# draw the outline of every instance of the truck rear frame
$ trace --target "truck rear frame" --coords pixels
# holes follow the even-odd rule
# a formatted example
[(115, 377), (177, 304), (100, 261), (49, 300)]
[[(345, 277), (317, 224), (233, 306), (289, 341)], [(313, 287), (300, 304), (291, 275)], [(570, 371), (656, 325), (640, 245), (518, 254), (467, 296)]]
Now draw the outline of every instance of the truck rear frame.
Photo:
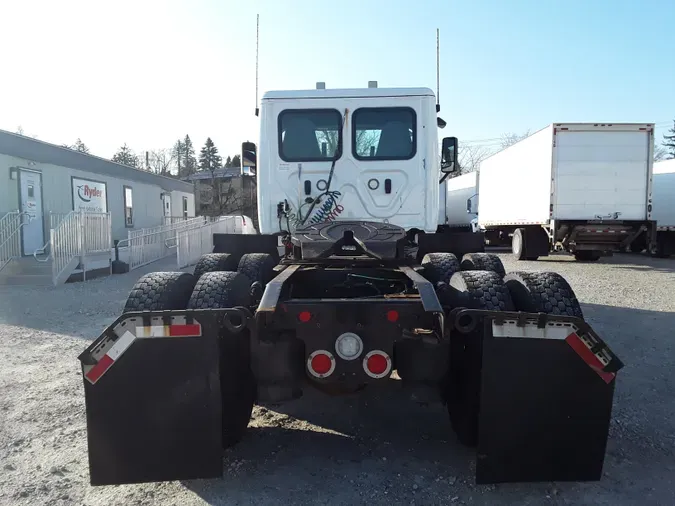
[[(409, 236), (400, 228), (384, 224), (343, 222), (297, 230), (292, 237), (281, 240), (285, 252), (279, 261), (273, 258), (279, 236), (257, 236), (258, 251), (251, 253), (253, 236), (214, 237), (214, 250), (227, 248), (239, 259), (237, 272), (205, 271), (198, 281), (189, 273), (152, 273), (141, 278), (130, 294), (125, 313), (80, 355), (85, 392), (91, 484), (100, 485), (222, 476), (222, 449), (241, 440), (255, 403), (295, 400), (310, 386), (331, 394), (349, 394), (373, 384), (410, 386), (417, 400), (420, 391), (431, 392), (448, 407), (451, 425), (462, 443), (477, 448), (477, 483), (554, 480), (596, 480), (601, 478), (616, 375), (622, 364), (584, 320), (572, 290), (559, 275), (514, 273), (505, 276), (497, 256), (482, 254), (461, 266), (452, 253), (409, 252)], [(535, 295), (542, 281), (552, 298)]]

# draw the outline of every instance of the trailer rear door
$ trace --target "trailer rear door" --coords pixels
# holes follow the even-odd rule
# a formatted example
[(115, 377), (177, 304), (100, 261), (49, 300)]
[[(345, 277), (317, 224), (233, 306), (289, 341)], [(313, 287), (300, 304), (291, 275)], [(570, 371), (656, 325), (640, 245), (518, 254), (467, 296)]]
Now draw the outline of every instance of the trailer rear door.
[(651, 191), (651, 147), (653, 131), (652, 125), (641, 124), (619, 125), (555, 125), (554, 138), (555, 175), (553, 184), (554, 192), (554, 218), (558, 220), (648, 220), (647, 204)]

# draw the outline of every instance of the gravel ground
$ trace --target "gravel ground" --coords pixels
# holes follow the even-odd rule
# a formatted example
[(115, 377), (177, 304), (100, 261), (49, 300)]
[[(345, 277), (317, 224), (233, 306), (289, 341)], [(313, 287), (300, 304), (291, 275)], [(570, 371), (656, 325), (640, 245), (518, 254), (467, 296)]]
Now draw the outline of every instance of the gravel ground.
[[(121, 311), (129, 289), (143, 271), (56, 288), (0, 287), (0, 505), (81, 504), (91, 505), (292, 504), (514, 504), (675, 505), (675, 423), (673, 330), (675, 326), (675, 260), (658, 260), (633, 255), (617, 256), (592, 264), (580, 264), (563, 255), (536, 262), (514, 263), (507, 254), (500, 254), (508, 270), (554, 270), (564, 275), (575, 289), (588, 320), (627, 365), (618, 378), (614, 415), (602, 482), (594, 483), (554, 483), (477, 486), (473, 484), (474, 455), (456, 443), (443, 407), (423, 407), (398, 399), (393, 393), (377, 400), (367, 395), (326, 399), (313, 392), (299, 401), (285, 405), (282, 412), (256, 407), (249, 434), (241, 444), (226, 453), (224, 479), (92, 488), (88, 483), (85, 419), (82, 383), (77, 356)], [(155, 264), (146, 271), (170, 269), (170, 264)]]

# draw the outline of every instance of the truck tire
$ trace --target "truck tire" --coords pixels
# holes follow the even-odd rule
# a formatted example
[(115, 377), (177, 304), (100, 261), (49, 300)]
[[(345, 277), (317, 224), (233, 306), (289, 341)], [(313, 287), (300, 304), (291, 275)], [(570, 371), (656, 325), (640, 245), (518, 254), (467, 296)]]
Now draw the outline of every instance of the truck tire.
[(250, 289), (251, 281), (244, 275), (237, 272), (228, 272), (218, 271), (216, 272), (206, 272), (197, 281), (188, 303), (188, 309), (198, 309), (231, 308), (237, 306), (248, 306), (250, 303)]
[(148, 310), (158, 311), (167, 310), (179, 310), (186, 309), (197, 279), (191, 273), (177, 272), (152, 272), (144, 275), (137, 281), (131, 290), (126, 302), (123, 313)]
[(264, 253), (249, 253), (243, 255), (240, 260), (237, 271), (246, 276), (252, 283), (259, 282), (264, 286), (275, 276), (274, 269), (277, 263), (271, 254)]
[(462, 271), (474, 271), (478, 270), (495, 272), (501, 277), (505, 277), (505, 269), (500, 259), (497, 255), (489, 253), (468, 253), (463, 256), (460, 266)]
[(559, 274), (552, 272), (511, 272), (505, 276), (504, 281), (509, 291), (517, 311), (571, 316), (583, 319), (583, 313), (579, 302), (573, 290), (567, 281)]
[[(250, 338), (247, 330), (234, 334), (225, 331), (220, 341), (220, 375), (222, 406), (222, 440), (223, 448), (228, 448), (239, 442), (243, 437), (248, 427), (256, 397), (257, 387), (251, 367)], [(236, 272), (207, 272), (198, 280), (188, 305), (188, 309), (216, 309), (247, 305), (250, 300), (250, 282), (246, 276)]]
[(194, 275), (198, 280), (205, 272), (233, 271), (237, 271), (237, 266), (236, 257), (233, 255), (225, 253), (209, 253), (201, 256), (194, 268)]
[[(450, 343), (450, 362), (444, 396), (452, 428), (461, 444), (472, 448), (477, 444), (480, 397), (480, 387), (482, 352), (482, 340), (474, 334), (452, 333)], [(496, 311), (512, 311), (513, 307), (509, 292), (498, 273), (487, 271), (461, 271), (452, 276), (450, 284), (460, 295), (464, 294), (464, 300), (460, 302), (463, 307)]]
[(586, 261), (590, 262), (599, 260), (601, 258), (601, 254), (598, 252), (590, 250), (581, 250), (574, 253), (575, 260), (580, 261)]
[(429, 253), (423, 256), (421, 264), (424, 269), (424, 277), (435, 285), (439, 282), (443, 282), (448, 283), (453, 275), (460, 270), (460, 264), (456, 256), (451, 253)]
[(510, 294), (500, 275), (495, 272), (474, 270), (476, 271), (461, 271), (456, 273), (451, 277), (449, 285), (455, 289), (454, 295), (455, 299), (453, 306), (457, 307), (464, 307), (472, 309), (479, 309), (495, 311), (514, 311), (514, 306)]

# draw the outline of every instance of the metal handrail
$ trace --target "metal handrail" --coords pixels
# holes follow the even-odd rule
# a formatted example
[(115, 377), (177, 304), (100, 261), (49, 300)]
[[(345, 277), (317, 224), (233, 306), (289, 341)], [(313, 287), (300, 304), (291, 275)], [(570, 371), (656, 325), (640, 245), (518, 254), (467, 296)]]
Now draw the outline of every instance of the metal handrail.
[[(16, 242), (15, 249), (19, 249), (19, 251), (10, 251), (4, 261), (1, 255), (2, 251), (11, 247), (10, 240), (14, 241), (18, 240), (16, 236), (20, 231), (22, 227), (31, 221), (29, 213), (17, 210), (8, 213), (0, 219), (0, 240), (3, 236), (4, 238), (0, 244), (0, 271), (8, 264), (11, 259), (20, 254), (20, 246), (19, 242)], [(23, 221), (23, 216), (28, 216), (30, 219), (26, 222)], [(9, 228), (10, 232), (3, 232), (3, 230)], [(15, 226), (14, 230), (10, 229)]]
[[(50, 212), (50, 230), (57, 228), (59, 224), (69, 217), (72, 214), (77, 212), (75, 211), (71, 211), (65, 214)], [(51, 237), (42, 247), (35, 250), (33, 254), (34, 259), (39, 262), (45, 263), (49, 261), (52, 257), (52, 253), (51, 248), (49, 254), (43, 259), (37, 258), (38, 254), (40, 253), (44, 254), (47, 249), (51, 244)], [(60, 217), (56, 223), (54, 217)]]

